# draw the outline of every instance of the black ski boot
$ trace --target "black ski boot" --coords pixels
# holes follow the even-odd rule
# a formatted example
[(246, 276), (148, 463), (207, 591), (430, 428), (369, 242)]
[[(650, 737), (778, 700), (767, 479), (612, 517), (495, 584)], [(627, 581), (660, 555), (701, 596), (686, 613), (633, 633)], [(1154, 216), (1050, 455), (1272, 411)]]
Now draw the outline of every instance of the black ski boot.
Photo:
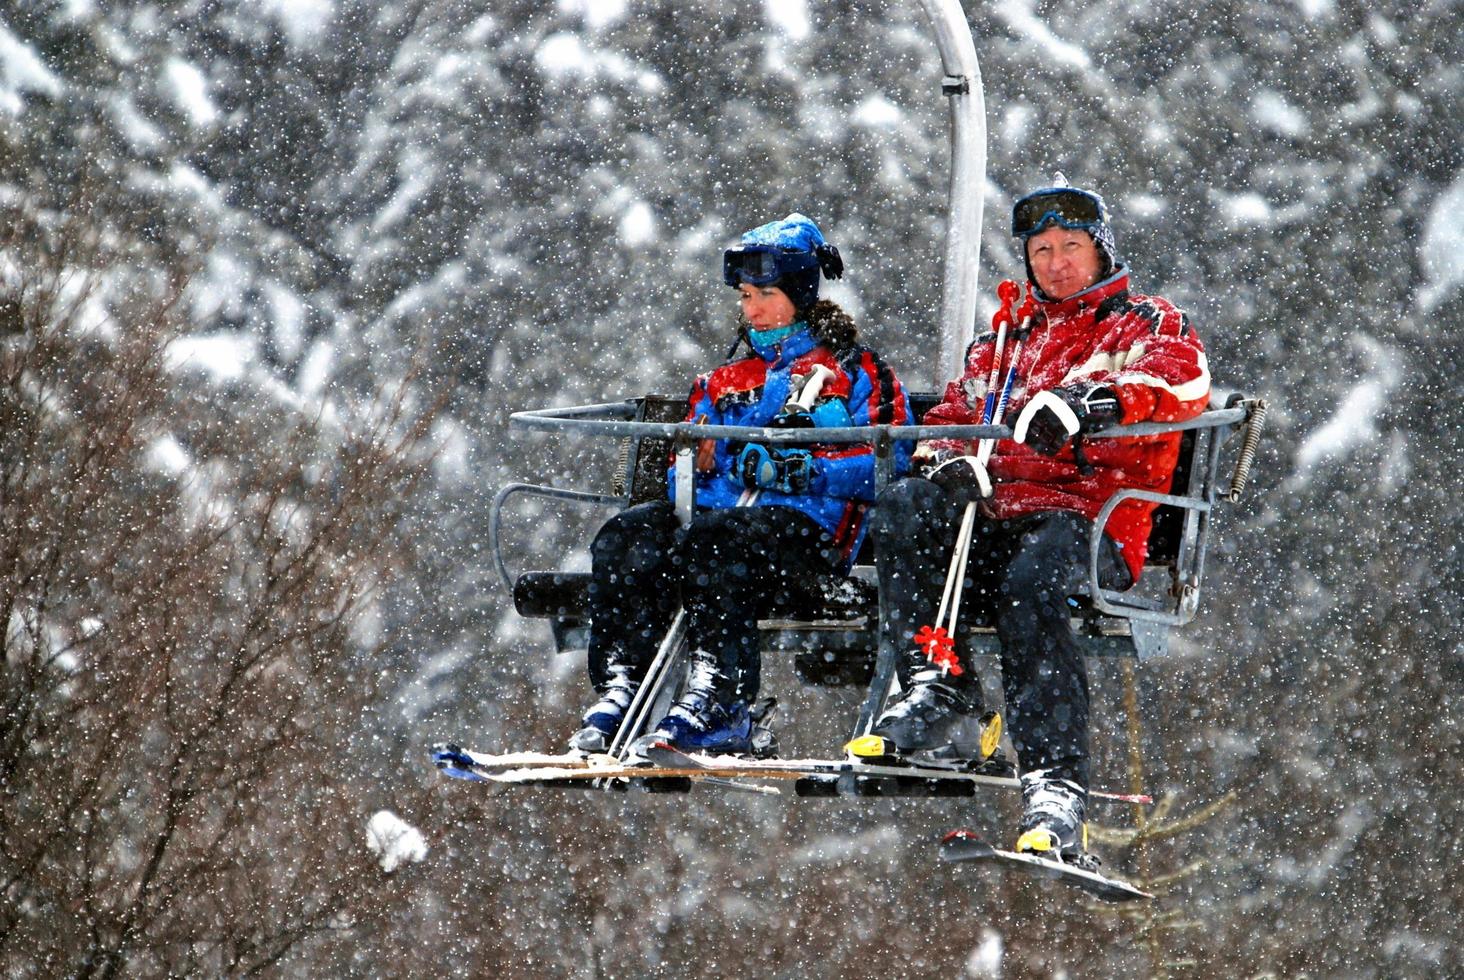
[(1022, 774), (1023, 815), (1014, 851), (1028, 853), (1086, 867), (1098, 863), (1087, 852), (1086, 791), (1075, 782), (1057, 777), (1049, 770), (1038, 770)]
[(622, 667), (611, 667), (609, 677), (600, 691), (601, 699), (585, 713), (582, 719), (582, 728), (571, 737), (569, 743), (571, 750), (591, 754), (605, 753), (624, 720), (626, 713), (640, 686), (640, 681), (631, 679), (629, 669)]
[(979, 690), (955, 686), (940, 670), (926, 669), (916, 673), (909, 688), (890, 704), (876, 722), (870, 734), (850, 742), (847, 748), (854, 755), (865, 758), (918, 756), (930, 761), (986, 763), (996, 755), (1002, 731), (1000, 715), (983, 711)]

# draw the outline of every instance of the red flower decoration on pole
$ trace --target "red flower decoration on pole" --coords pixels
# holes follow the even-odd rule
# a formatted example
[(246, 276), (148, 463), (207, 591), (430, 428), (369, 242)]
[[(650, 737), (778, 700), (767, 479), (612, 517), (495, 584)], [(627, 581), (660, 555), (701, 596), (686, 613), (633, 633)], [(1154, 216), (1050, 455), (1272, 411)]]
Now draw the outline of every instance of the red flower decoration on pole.
[(921, 627), (914, 638), (915, 644), (928, 660), (952, 676), (958, 676), (964, 673), (954, 648), (954, 638), (942, 627), (933, 628), (927, 625)]

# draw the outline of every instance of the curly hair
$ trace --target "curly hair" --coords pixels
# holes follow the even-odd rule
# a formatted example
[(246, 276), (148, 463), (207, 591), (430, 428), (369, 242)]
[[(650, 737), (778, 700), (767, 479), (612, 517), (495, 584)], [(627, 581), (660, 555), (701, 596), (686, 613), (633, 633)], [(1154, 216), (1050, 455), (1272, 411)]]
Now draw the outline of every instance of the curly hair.
[(810, 333), (821, 342), (837, 353), (853, 347), (857, 341), (858, 329), (852, 317), (837, 304), (829, 300), (818, 300), (807, 311), (802, 311), (804, 320), (808, 323)]

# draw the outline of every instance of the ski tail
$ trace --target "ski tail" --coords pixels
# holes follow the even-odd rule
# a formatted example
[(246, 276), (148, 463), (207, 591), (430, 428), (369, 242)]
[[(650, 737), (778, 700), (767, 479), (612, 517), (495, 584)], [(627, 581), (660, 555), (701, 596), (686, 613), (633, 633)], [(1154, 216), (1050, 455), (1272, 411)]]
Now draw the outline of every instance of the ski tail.
[[(940, 844), (941, 858), (948, 862), (973, 862), (994, 864), (1012, 872), (1055, 880), (1080, 889), (1102, 900), (1112, 902), (1132, 902), (1152, 899), (1153, 895), (1125, 881), (1105, 875), (1095, 869), (1072, 861), (1004, 850), (995, 847), (971, 830), (959, 829), (946, 834)], [(1096, 857), (1090, 863), (1097, 865)]]

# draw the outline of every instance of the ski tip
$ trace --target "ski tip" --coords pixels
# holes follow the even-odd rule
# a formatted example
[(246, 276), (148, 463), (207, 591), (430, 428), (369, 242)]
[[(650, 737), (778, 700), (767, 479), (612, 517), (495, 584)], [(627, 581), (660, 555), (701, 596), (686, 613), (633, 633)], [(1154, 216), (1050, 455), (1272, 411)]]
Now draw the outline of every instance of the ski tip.
[(431, 748), (431, 756), (436, 767), (445, 776), (456, 779), (479, 782), (488, 781), (476, 770), (474, 760), (467, 751), (452, 743), (436, 743)]
[(472, 770), (458, 768), (454, 766), (439, 763), (438, 768), (442, 775), (455, 779), (476, 782), (490, 782), (486, 777)]
[(1108, 800), (1112, 802), (1140, 805), (1152, 805), (1154, 801), (1152, 796), (1148, 794), (1141, 794), (1117, 793), (1102, 791), (1090, 791), (1090, 796)]
[(1092, 867), (1062, 860), (1054, 856), (1000, 849), (983, 840), (974, 831), (959, 829), (949, 832), (941, 841), (941, 858), (950, 862), (972, 861), (997, 864), (1030, 875), (1059, 880), (1102, 900), (1112, 902), (1148, 901), (1153, 895), (1121, 879), (1107, 877)]
[(458, 746), (450, 743), (439, 743), (431, 747), (431, 755), (434, 762), (440, 769), (451, 766), (471, 768), (473, 761), (467, 752)]

